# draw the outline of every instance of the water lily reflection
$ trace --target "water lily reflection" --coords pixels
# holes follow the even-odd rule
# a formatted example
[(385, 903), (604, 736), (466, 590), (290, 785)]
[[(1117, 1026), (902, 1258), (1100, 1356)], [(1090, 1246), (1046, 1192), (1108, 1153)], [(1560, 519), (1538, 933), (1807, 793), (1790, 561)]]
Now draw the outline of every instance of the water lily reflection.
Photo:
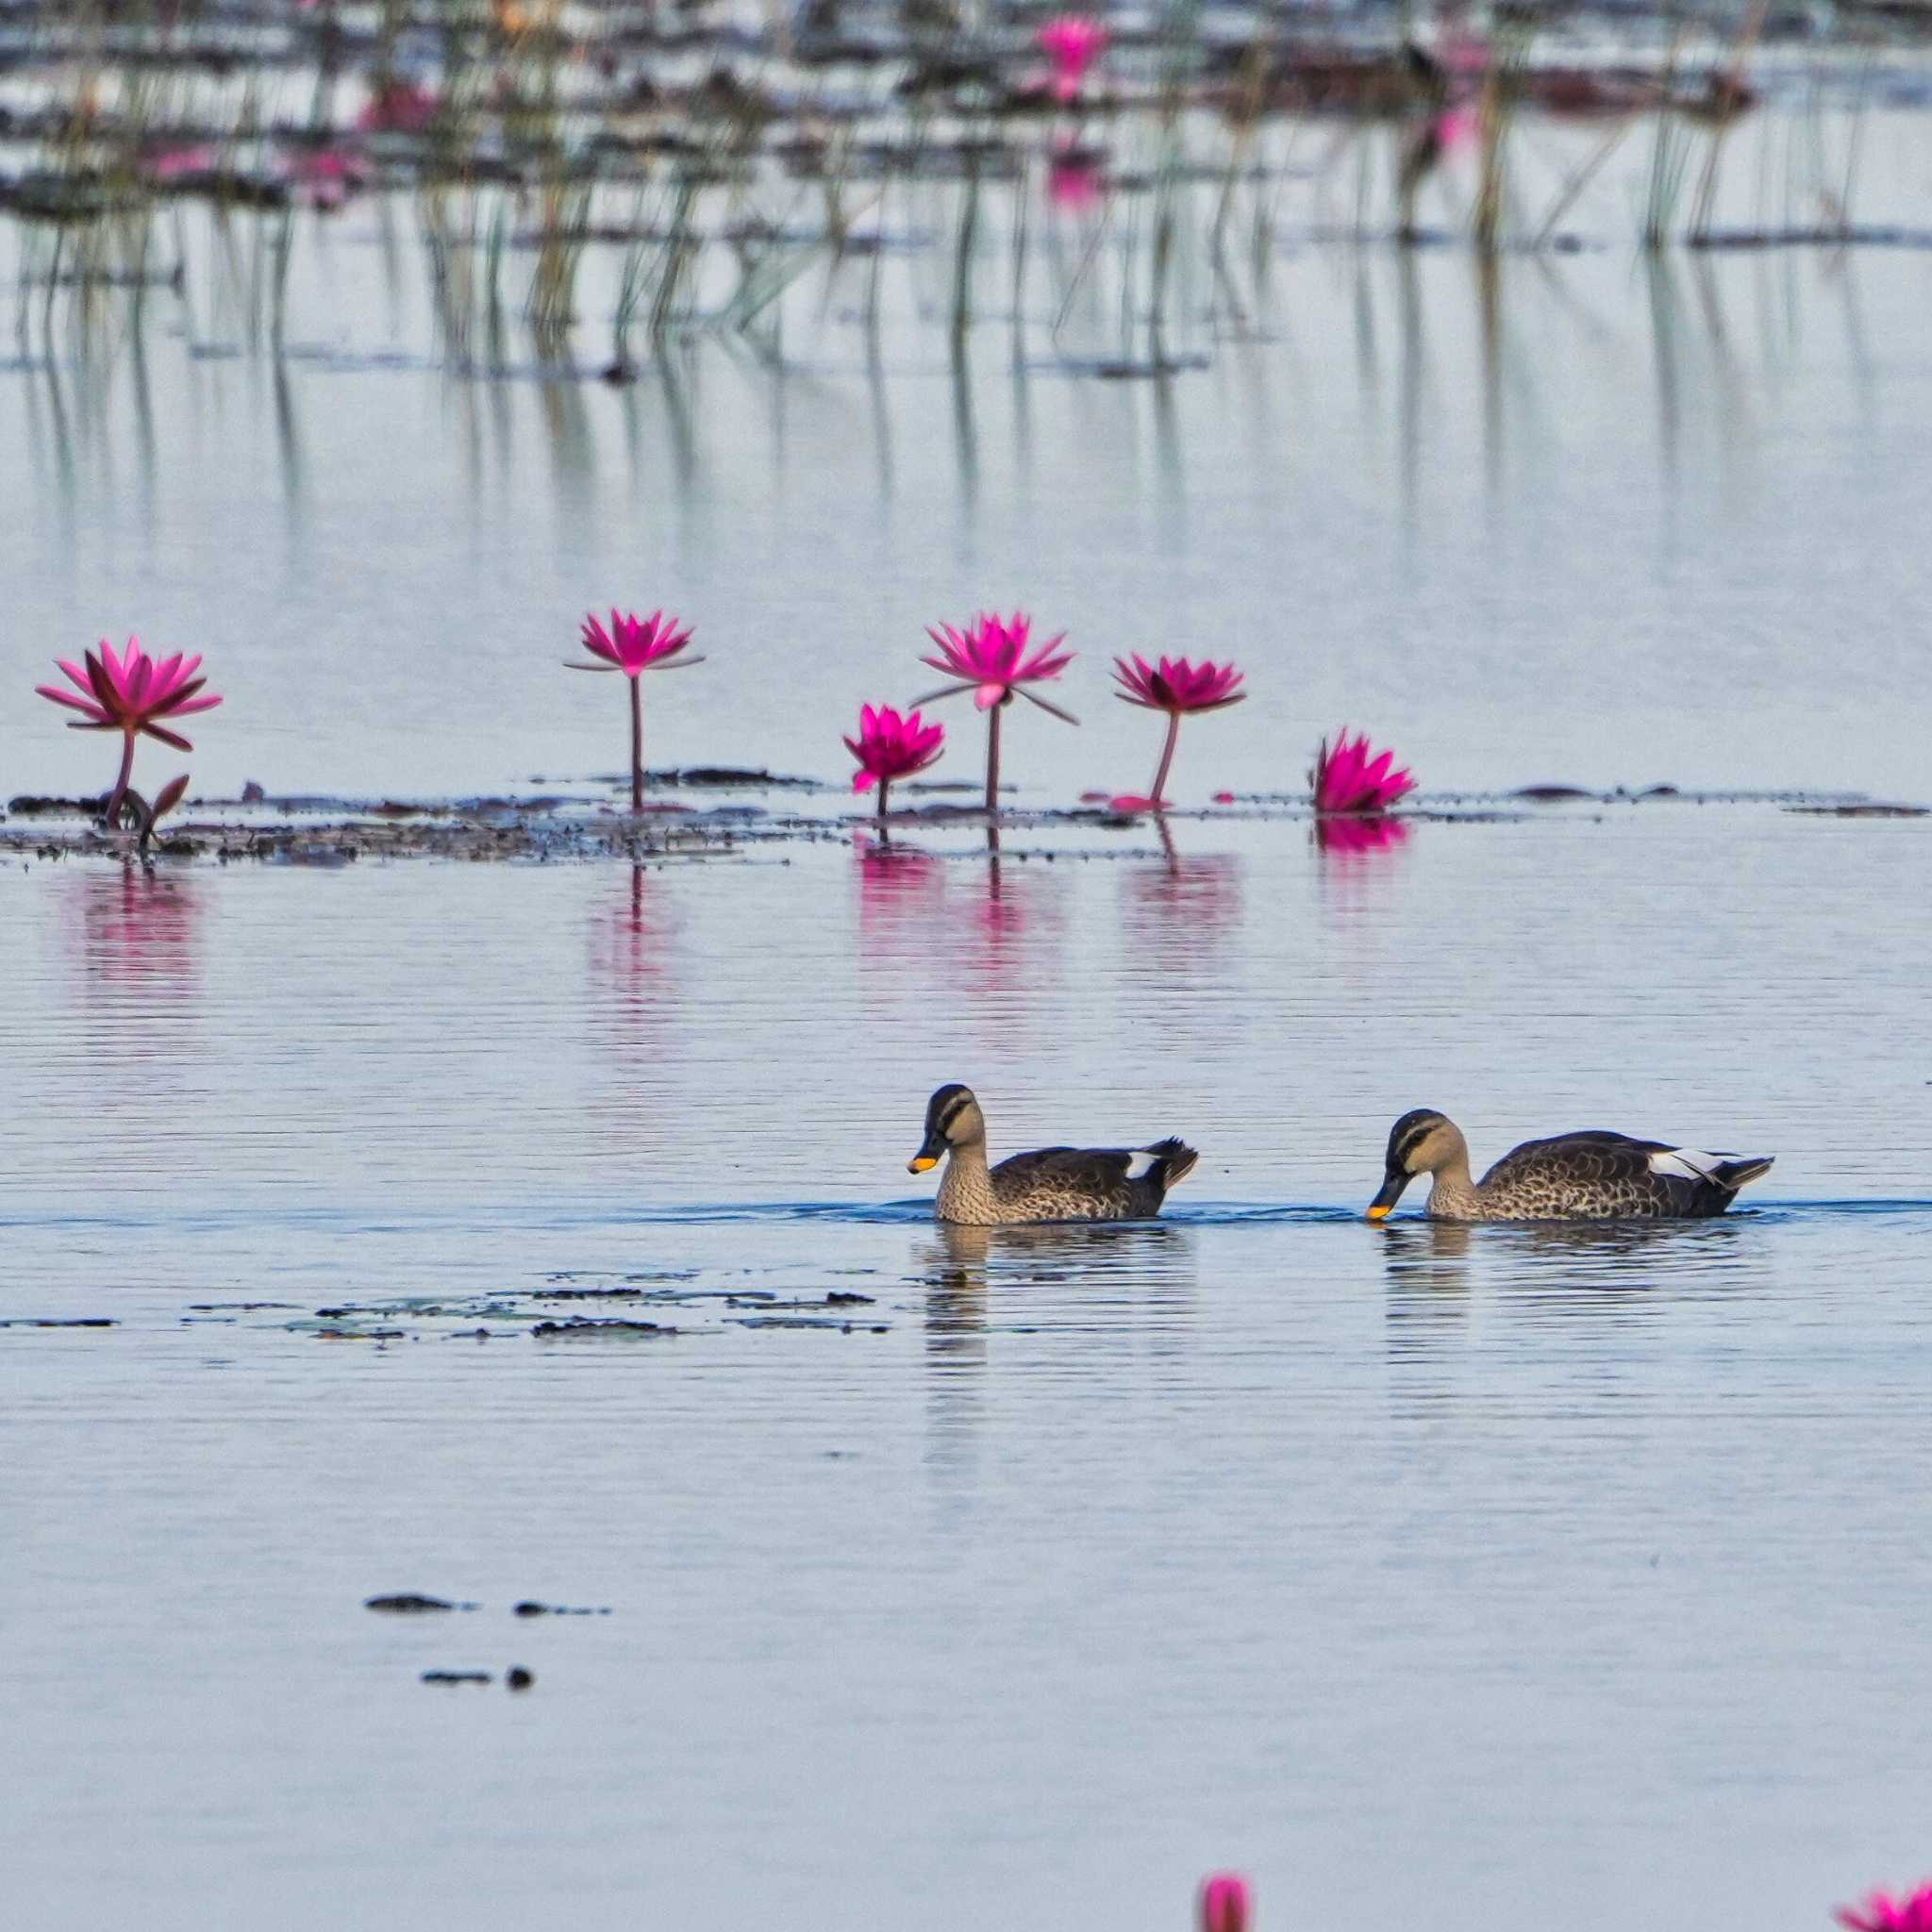
[(138, 993), (155, 1004), (179, 1004), (198, 991), (200, 983), (198, 934), (204, 908), (199, 886), (188, 877), (131, 864), (78, 875), (79, 957), (89, 983), (120, 993)]
[(1164, 813), (1154, 819), (1161, 848), (1161, 858), (1135, 864), (1126, 875), (1124, 919), (1131, 950), (1157, 962), (1183, 969), (1200, 960), (1204, 948), (1239, 931), (1244, 917), (1245, 860), (1239, 855), (1227, 852), (1183, 856)]
[(1335, 816), (1324, 814), (1314, 821), (1314, 840), (1321, 853), (1350, 857), (1392, 851), (1404, 844), (1410, 835), (1410, 825), (1404, 820), (1378, 814)]

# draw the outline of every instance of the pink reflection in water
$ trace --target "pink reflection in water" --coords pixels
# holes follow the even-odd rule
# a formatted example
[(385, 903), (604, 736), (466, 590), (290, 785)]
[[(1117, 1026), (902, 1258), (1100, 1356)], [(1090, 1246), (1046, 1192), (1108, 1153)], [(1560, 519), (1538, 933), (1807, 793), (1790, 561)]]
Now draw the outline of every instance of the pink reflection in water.
[(866, 950), (902, 951), (899, 941), (909, 937), (915, 949), (923, 950), (927, 941), (930, 921), (938, 915), (945, 894), (944, 862), (927, 853), (861, 830), (854, 836), (854, 856), (858, 884), (860, 936)]
[(1314, 839), (1320, 852), (1346, 857), (1390, 851), (1401, 846), (1409, 837), (1410, 826), (1404, 820), (1377, 814), (1341, 816), (1324, 814), (1314, 821)]
[(1178, 963), (1239, 930), (1245, 915), (1244, 860), (1237, 854), (1182, 855), (1164, 814), (1155, 816), (1162, 850), (1160, 861), (1136, 866), (1127, 875), (1124, 918), (1134, 947)]
[(1046, 183), (1048, 203), (1058, 210), (1076, 217), (1096, 210), (1105, 199), (1106, 186), (1101, 158), (1093, 150), (1063, 149), (1056, 152), (1050, 160)]
[(199, 928), (205, 908), (199, 888), (187, 877), (130, 864), (108, 872), (89, 872), (78, 875), (78, 955), (88, 984), (115, 993), (139, 991), (164, 1005), (185, 1004), (200, 992)]

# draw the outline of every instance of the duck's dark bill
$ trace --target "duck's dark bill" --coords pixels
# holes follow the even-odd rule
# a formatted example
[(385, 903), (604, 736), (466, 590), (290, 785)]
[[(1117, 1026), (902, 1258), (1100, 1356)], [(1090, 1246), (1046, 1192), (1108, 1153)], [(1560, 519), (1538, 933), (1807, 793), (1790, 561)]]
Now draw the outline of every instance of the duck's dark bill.
[(1376, 1222), (1386, 1219), (1400, 1199), (1409, 1177), (1406, 1174), (1391, 1174), (1386, 1179), (1380, 1191), (1365, 1211), (1367, 1219)]

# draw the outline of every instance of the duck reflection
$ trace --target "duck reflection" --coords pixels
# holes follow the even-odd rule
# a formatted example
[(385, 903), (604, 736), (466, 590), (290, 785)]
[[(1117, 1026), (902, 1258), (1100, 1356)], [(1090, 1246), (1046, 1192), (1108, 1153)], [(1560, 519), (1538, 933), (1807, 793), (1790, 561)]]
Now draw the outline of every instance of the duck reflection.
[(1382, 1257), (1387, 1284), (1386, 1318), (1388, 1353), (1391, 1360), (1414, 1360), (1431, 1356), (1446, 1341), (1462, 1340), (1469, 1315), (1471, 1227), (1468, 1224), (1408, 1218), (1384, 1224)]
[(1194, 1229), (1175, 1221), (1124, 1223), (1058, 1223), (983, 1227), (937, 1223), (916, 1249), (917, 1274), (924, 1288), (925, 1353), (929, 1375), (929, 1459), (956, 1474), (974, 1464), (993, 1337), (1007, 1336), (1016, 1367), (1034, 1363), (1041, 1335), (1078, 1330), (1085, 1350), (1096, 1357), (1151, 1341), (1150, 1354), (1167, 1353), (1192, 1324), (1197, 1290)]
[(1755, 1248), (1748, 1216), (1733, 1219), (1469, 1224), (1414, 1217), (1392, 1221), (1382, 1227), (1391, 1357), (1421, 1356), (1450, 1337), (1461, 1338), (1474, 1287), (1489, 1289), (1519, 1320), (1572, 1325), (1587, 1314), (1692, 1294), (1736, 1291), (1739, 1271), (1749, 1272)]

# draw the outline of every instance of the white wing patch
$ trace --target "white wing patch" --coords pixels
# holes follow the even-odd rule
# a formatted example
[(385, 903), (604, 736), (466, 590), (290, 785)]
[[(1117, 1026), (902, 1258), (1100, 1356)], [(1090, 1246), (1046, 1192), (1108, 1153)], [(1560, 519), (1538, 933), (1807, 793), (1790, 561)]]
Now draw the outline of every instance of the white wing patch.
[(1125, 1170), (1126, 1179), (1137, 1180), (1145, 1177), (1155, 1165), (1158, 1157), (1146, 1150), (1134, 1150), (1129, 1154)]
[(1652, 1173), (1694, 1181), (1717, 1182), (1716, 1171), (1730, 1156), (1680, 1148), (1655, 1152), (1649, 1158), (1648, 1164)]

